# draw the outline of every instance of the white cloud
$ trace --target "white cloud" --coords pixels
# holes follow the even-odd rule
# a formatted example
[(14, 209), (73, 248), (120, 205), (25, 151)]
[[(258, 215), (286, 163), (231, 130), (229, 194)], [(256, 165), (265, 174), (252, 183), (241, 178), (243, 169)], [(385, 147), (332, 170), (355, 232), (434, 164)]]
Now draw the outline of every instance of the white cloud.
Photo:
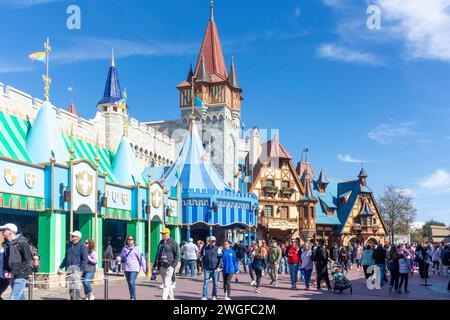
[(395, 191), (400, 193), (404, 195), (404, 196), (413, 197), (415, 196), (415, 192), (411, 189), (407, 188), (398, 188), (393, 191)]
[(11, 62), (0, 58), (0, 74), (12, 73), (23, 72), (29, 71), (33, 69), (31, 65), (21, 65), (15, 64)]
[(411, 129), (418, 124), (414, 122), (405, 122), (396, 124), (389, 123), (381, 124), (368, 133), (368, 137), (373, 140), (380, 144), (385, 145), (390, 144), (394, 142), (404, 142), (417, 134)]
[(317, 49), (317, 56), (323, 58), (336, 61), (340, 61), (348, 63), (352, 63), (372, 65), (381, 65), (383, 64), (380, 58), (373, 54), (372, 53), (362, 52), (354, 50), (334, 44), (329, 43), (320, 45)]
[(443, 169), (439, 169), (428, 176), (423, 178), (419, 184), (425, 191), (428, 191), (433, 194), (439, 194), (450, 193), (450, 173)]
[(360, 163), (358, 164), (365, 163), (370, 163), (374, 161), (368, 160), (356, 159), (351, 156), (352, 155), (347, 154), (341, 155), (343, 154), (338, 154), (337, 156), (340, 161), (348, 163)]
[(151, 41), (141, 42), (119, 39), (105, 38), (89, 37), (87, 38), (81, 38), (73, 40), (74, 44), (72, 47), (55, 52), (52, 56), (53, 61), (61, 63), (70, 63), (91, 60), (109, 59), (111, 56), (111, 48), (115, 47), (115, 57), (122, 58), (132, 56), (177, 56), (189, 54), (194, 54), (198, 49), (196, 44), (184, 43), (174, 43)]
[(382, 19), (382, 28), (388, 28), (393, 37), (401, 37), (405, 42), (410, 57), (414, 58), (433, 59), (450, 61), (450, 0), (434, 0), (430, 1), (420, 0), (377, 0), (375, 3), (379, 5), (381, 9)]

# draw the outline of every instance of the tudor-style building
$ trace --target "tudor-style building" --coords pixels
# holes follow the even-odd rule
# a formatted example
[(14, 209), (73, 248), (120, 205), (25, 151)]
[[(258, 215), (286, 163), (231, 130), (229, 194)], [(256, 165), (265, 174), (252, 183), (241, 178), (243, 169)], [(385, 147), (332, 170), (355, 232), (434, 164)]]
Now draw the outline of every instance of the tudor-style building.
[(271, 238), (285, 239), (299, 236), (299, 213), (303, 214), (303, 208), (300, 204), (304, 204), (304, 188), (296, 173), (295, 169), (292, 162), (292, 158), (288, 152), (279, 142), (276, 136), (274, 139), (261, 145), (262, 153), (253, 169), (252, 180), (250, 191), (258, 196), (260, 214), (258, 224), (258, 238), (267, 240)]

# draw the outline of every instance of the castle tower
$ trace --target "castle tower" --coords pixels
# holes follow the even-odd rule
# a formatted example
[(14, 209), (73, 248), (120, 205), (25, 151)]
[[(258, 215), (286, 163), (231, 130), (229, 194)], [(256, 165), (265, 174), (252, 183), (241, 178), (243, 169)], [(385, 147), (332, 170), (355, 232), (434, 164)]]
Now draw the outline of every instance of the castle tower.
[(196, 105), (195, 111), (202, 140), (204, 145), (211, 143), (211, 160), (225, 180), (233, 186), (235, 182), (233, 178), (239, 168), (238, 164), (239, 136), (241, 113), (242, 90), (239, 86), (234, 61), (231, 62), (230, 73), (227, 69), (214, 16), (214, 4), (211, 0), (210, 11), (210, 17), (199, 53), (195, 69), (190, 69), (186, 80), (177, 86), (180, 96), (181, 125), (187, 129), (192, 108), (192, 90), (196, 98), (200, 98), (205, 106), (200, 107)]
[(97, 107), (98, 111), (103, 113), (105, 116), (105, 139), (106, 147), (111, 150), (116, 150), (122, 138), (120, 134), (122, 132), (123, 124), (123, 118), (127, 116), (127, 109), (121, 107), (121, 101), (124, 97), (122, 95), (119, 79), (115, 64), (114, 51), (112, 51), (111, 65), (107, 76), (103, 98), (98, 102)]

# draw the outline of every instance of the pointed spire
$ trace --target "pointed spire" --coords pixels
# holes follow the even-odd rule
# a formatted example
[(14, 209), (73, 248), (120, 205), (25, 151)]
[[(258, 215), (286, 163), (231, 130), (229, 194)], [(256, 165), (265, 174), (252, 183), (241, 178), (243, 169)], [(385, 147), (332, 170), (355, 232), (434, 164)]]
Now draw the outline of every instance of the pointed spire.
[(114, 175), (119, 183), (125, 185), (135, 185), (139, 182), (142, 182), (142, 177), (138, 169), (135, 156), (130, 146), (130, 142), (127, 137), (123, 136), (115, 155), (112, 166)]
[(40, 108), (35, 120), (26, 138), (26, 146), (28, 154), (33, 163), (47, 163), (51, 157), (55, 158), (57, 163), (65, 163), (68, 159), (67, 151), (64, 147), (61, 134), (58, 128), (56, 120), (56, 113), (51, 104), (47, 101), (45, 101)]
[(213, 2), (211, 2), (210, 11), (211, 9), (211, 17), (208, 23), (206, 31), (203, 40), (198, 58), (197, 63), (194, 74), (196, 77), (199, 73), (199, 70), (201, 65), (201, 61), (203, 58), (206, 68), (206, 72), (210, 75), (215, 75), (212, 81), (216, 82), (227, 81), (228, 78), (226, 65), (216, 25), (214, 21)]
[(114, 51), (112, 53), (112, 58), (111, 65), (109, 69), (105, 86), (104, 95), (102, 99), (100, 100), (98, 104), (114, 103), (122, 99), (122, 94), (120, 86), (118, 74), (115, 66)]
[(366, 179), (368, 176), (365, 171), (364, 168), (361, 168), (361, 170), (358, 176), (360, 183), (362, 186), (366, 186), (367, 184)]
[(115, 67), (115, 61), (114, 52), (114, 48), (112, 48), (112, 57), (111, 66), (114, 67)]
[(210, 3), (210, 21), (214, 21), (214, 0), (211, 0)]
[(76, 116), (78, 116), (78, 114), (76, 108), (75, 108), (73, 100), (72, 100), (69, 107), (68, 107), (67, 111), (71, 113)]
[(199, 71), (198, 69), (196, 80), (194, 81), (199, 82), (210, 82), (210, 80), (211, 80), (207, 70), (205, 64), (204, 56), (202, 55), (201, 57)]
[(190, 83), (192, 82), (192, 79), (194, 75), (192, 65), (192, 61), (190, 64), (190, 68), (188, 74), (187, 80), (186, 81)]
[(228, 80), (231, 85), (235, 88), (240, 88), (238, 82), (236, 74), (236, 72), (234, 64), (234, 57), (232, 57)]
[(323, 170), (321, 170), (318, 178), (317, 183), (322, 184), (328, 184), (329, 182), (324, 173)]

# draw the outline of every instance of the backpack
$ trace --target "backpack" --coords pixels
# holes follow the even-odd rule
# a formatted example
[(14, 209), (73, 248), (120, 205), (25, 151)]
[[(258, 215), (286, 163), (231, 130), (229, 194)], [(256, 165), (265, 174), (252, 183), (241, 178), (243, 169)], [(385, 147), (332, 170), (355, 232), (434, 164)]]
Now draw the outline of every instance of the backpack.
[(317, 262), (317, 248), (315, 248), (312, 253), (311, 255), (311, 259), (313, 262)]

